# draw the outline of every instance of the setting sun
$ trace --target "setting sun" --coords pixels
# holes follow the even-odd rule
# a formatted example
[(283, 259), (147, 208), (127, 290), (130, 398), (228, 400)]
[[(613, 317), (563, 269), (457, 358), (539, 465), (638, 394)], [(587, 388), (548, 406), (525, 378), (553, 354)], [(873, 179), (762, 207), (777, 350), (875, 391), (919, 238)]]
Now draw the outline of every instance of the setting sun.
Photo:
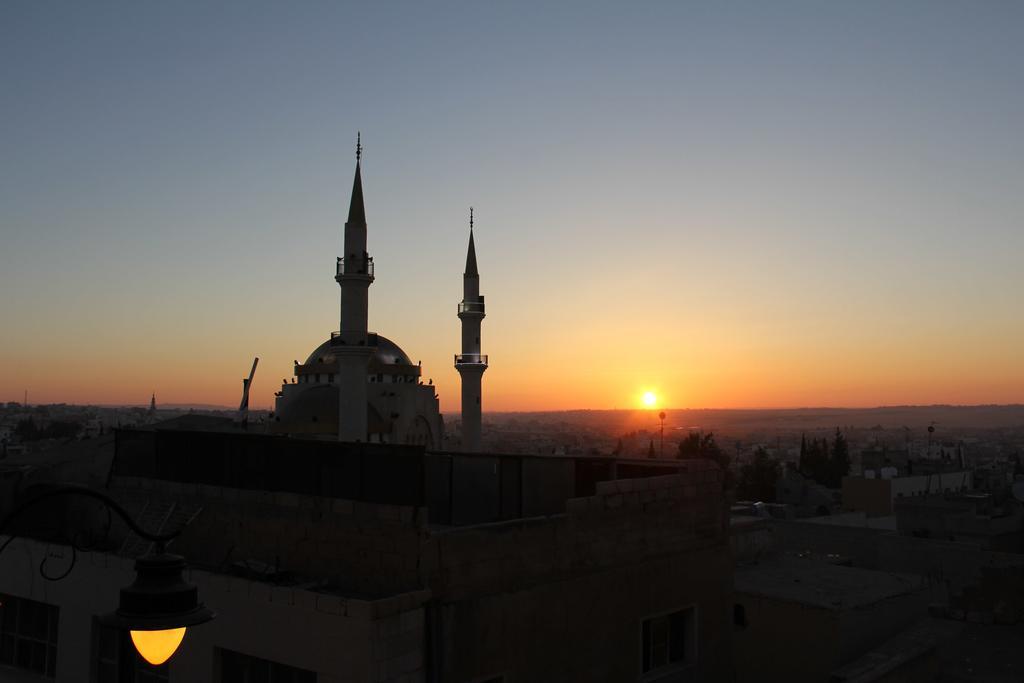
[(642, 399), (643, 404), (648, 407), (654, 407), (657, 402), (657, 397), (652, 391), (648, 391), (643, 394)]

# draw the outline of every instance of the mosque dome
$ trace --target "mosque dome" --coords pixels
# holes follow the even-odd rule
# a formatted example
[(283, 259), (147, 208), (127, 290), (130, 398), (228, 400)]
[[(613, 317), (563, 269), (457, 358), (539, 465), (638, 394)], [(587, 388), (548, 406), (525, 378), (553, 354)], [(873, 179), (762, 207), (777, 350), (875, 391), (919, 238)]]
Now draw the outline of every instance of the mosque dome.
[[(285, 386), (289, 394), (288, 400), (278, 402), (274, 423), (278, 430), (293, 433), (318, 434), (336, 434), (339, 426), (339, 385), (335, 383), (336, 359), (335, 352), (337, 340), (332, 338), (327, 340), (314, 349), (303, 365), (295, 367), (300, 383)], [(371, 383), (387, 383), (385, 394), (392, 396), (400, 386), (417, 387), (421, 370), (397, 344), (380, 334), (369, 334), (367, 340), (373, 351), (367, 369), (367, 381)], [(394, 406), (375, 405), (380, 395), (378, 391), (368, 404), (368, 434), (389, 433), (396, 415)]]
[[(389, 367), (410, 368), (414, 365), (406, 353), (395, 343), (381, 334), (370, 335), (370, 345), (374, 348), (374, 352), (370, 359), (370, 373), (387, 372)], [(305, 361), (305, 365), (313, 365), (319, 363), (333, 364), (335, 360), (334, 349), (330, 338), (314, 350)]]

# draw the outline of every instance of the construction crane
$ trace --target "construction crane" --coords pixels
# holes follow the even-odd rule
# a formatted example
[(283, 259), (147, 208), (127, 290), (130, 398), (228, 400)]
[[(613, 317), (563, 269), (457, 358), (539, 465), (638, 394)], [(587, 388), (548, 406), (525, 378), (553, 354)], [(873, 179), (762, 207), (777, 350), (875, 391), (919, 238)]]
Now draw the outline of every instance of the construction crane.
[(258, 362), (259, 358), (255, 356), (248, 378), (243, 378), (243, 389), (242, 396), (238, 412), (237, 420), (241, 425), (243, 429), (247, 429), (248, 415), (248, 411), (249, 393), (251, 385)]

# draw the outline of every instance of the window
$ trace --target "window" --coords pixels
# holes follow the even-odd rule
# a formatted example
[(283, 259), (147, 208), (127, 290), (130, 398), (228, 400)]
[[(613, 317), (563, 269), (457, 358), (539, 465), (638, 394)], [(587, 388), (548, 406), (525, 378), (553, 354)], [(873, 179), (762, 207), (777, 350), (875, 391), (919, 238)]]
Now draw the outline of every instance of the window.
[(94, 629), (96, 636), (96, 652), (95, 661), (96, 683), (167, 683), (169, 679), (169, 668), (167, 664), (154, 666), (145, 661), (137, 652), (127, 631), (103, 625), (97, 623)]
[(220, 657), (220, 683), (316, 683), (317, 679), (316, 673), (225, 649), (220, 649), (219, 653)]
[(695, 608), (690, 608), (646, 619), (642, 623), (642, 673), (656, 672), (671, 667), (676, 667), (691, 663), (695, 658)]
[(741, 629), (745, 629), (747, 626), (747, 619), (745, 610), (745, 606), (737, 602), (734, 606), (733, 611), (734, 625)]
[(50, 678), (55, 678), (59, 611), (59, 607), (40, 602), (0, 594), (0, 663), (31, 671)]

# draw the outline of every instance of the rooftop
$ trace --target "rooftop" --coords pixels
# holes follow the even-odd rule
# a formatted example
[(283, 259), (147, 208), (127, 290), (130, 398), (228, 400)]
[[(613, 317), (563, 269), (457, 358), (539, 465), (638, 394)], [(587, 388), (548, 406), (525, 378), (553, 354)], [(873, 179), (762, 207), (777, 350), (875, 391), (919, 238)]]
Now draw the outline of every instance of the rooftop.
[(760, 564), (738, 568), (735, 574), (735, 592), (791, 602), (824, 609), (841, 610), (870, 605), (886, 599), (913, 592), (921, 588), (921, 581), (916, 577), (837, 565), (820, 559), (783, 556)]

